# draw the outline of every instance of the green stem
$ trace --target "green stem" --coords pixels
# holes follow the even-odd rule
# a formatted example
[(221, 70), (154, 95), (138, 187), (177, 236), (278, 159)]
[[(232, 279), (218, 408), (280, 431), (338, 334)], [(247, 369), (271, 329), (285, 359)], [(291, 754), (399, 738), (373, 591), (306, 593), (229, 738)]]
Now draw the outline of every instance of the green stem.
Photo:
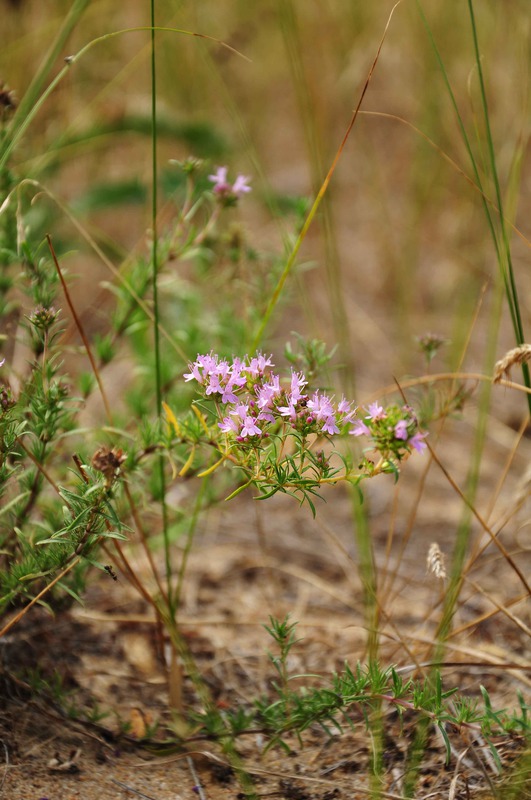
[[(152, 146), (152, 205), (151, 209), (152, 243), (152, 280), (154, 323), (154, 348), (156, 407), (157, 415), (160, 420), (162, 413), (162, 381), (160, 335), (159, 325), (160, 319), (160, 309), (158, 291), (158, 272), (159, 268), (158, 251), (158, 186), (157, 141), (156, 46), (155, 11), (155, 0), (150, 0), (151, 22), (151, 110), (152, 132), (151, 142)], [(162, 530), (164, 543), (165, 563), (169, 609), (171, 615), (173, 606), (171, 581), (172, 575), (168, 521), (168, 513), (166, 499), (166, 480), (163, 453), (158, 456), (157, 464), (159, 473), (162, 519)]]
[(377, 597), (377, 573), (374, 558), (372, 539), (370, 533), (366, 509), (363, 504), (363, 497), (358, 487), (353, 487), (351, 491), (353, 506), (353, 514), (355, 522), (355, 540), (358, 553), (358, 570), (363, 589), (363, 600), (365, 623), (367, 630), (367, 660), (371, 663), (377, 664), (379, 644), (379, 613)]
[(180, 605), (180, 602), (188, 560), (191, 550), (192, 545), (203, 500), (206, 490), (208, 480), (208, 476), (203, 479), (197, 495), (192, 517), (189, 521), (186, 542), (182, 556), (175, 593), (173, 600), (175, 610), (177, 611)]

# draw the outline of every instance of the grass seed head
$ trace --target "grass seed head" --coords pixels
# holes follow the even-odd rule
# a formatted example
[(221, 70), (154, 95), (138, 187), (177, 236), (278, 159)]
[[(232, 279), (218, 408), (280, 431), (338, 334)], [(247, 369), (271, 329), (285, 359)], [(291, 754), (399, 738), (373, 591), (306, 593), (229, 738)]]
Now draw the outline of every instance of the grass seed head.
[(447, 576), (445, 565), (445, 560), (444, 556), (437, 542), (433, 542), (429, 547), (427, 559), (427, 565), (428, 571), (434, 574), (438, 578), (444, 580)]
[(512, 349), (506, 353), (504, 357), (495, 364), (493, 382), (497, 383), (501, 381), (504, 375), (510, 379), (510, 370), (515, 365), (521, 365), (528, 362), (531, 358), (531, 345), (527, 344), (524, 344)]

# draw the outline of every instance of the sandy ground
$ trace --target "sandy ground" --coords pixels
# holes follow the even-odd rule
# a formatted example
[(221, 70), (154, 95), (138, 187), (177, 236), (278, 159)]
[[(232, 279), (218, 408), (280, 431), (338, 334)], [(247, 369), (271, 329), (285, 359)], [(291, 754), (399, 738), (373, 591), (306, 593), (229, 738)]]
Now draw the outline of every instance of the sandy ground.
[[(160, 742), (171, 724), (165, 668), (157, 653), (157, 632), (151, 616), (120, 574), (118, 582), (104, 577), (91, 584), (85, 604), (51, 618), (39, 610), (26, 618), (3, 645), (4, 690), (0, 722), (5, 761), (2, 790), (8, 800), (56, 800), (142, 797), (160, 800), (239, 798), (243, 791), (223, 751), (213, 741), (193, 741), (169, 756)], [(263, 626), (270, 614), (299, 620), (298, 633), (302, 640), (289, 657), (290, 673), (328, 674), (364, 658), (366, 637), (347, 497), (341, 493), (320, 508), (316, 521), (285, 497), (263, 505), (247, 497), (235, 501), (232, 508), (215, 509), (204, 519), (190, 563), (181, 619), (181, 629), (211, 694), (219, 707), (249, 707), (257, 697), (270, 693), (275, 674), (267, 655), (273, 646)], [(491, 547), (474, 574), (474, 586), (481, 584), (482, 591), (465, 591), (455, 623), (464, 632), (450, 640), (447, 661), (464, 663), (443, 669), (446, 688), (459, 685), (465, 693), (477, 695), (479, 682), (487, 687), (498, 707), (515, 706), (517, 689), (529, 697), (529, 650), (519, 625), (529, 624), (529, 609), (521, 604), (511, 605), (513, 618), (493, 611), (494, 597), (502, 603), (519, 593), (517, 582)], [(242, 736), (236, 746), (260, 796), (323, 800), (367, 797), (370, 744), (359, 710), (352, 710), (353, 729), (328, 737), (316, 725), (304, 733), (300, 742), (289, 736), (289, 756), (277, 747), (265, 753), (263, 735)], [(411, 663), (406, 649), (420, 661), (427, 655), (442, 591), (426, 569), (426, 551), (436, 530), (442, 551), (449, 547), (453, 524), (439, 509), (437, 517), (425, 513), (402, 557), (391, 587), (382, 593), (387, 621), (382, 627), (381, 660), (407, 669)], [(471, 742), (456, 734), (452, 736), (453, 757), (447, 766), (441, 737), (434, 730), (423, 766), (418, 798), (447, 797), (452, 784), (457, 797), (488, 796), (489, 782), (496, 780), (494, 763), (480, 740)], [(399, 798), (406, 746), (417, 720), (406, 717), (403, 731), (391, 709), (385, 714), (385, 796)], [(386, 487), (369, 492), (375, 535), (375, 550), (382, 580), (404, 542), (397, 538), (389, 548), (386, 526), (390, 504)], [(59, 703), (30, 699), (24, 685), (33, 665), (49, 676), (57, 669), (68, 692)], [(64, 709), (94, 705), (110, 714), (94, 725), (69, 718)], [(154, 721), (159, 723), (156, 755), (134, 743)], [(518, 750), (519, 742), (498, 739), (501, 757), (510, 761)], [(404, 501), (415, 485), (418, 465), (403, 477)], [(187, 707), (201, 708), (189, 680), (184, 681)], [(529, 567), (529, 553), (520, 537), (520, 567)], [(118, 734), (127, 722), (129, 736)], [(144, 568), (139, 554), (137, 568)]]

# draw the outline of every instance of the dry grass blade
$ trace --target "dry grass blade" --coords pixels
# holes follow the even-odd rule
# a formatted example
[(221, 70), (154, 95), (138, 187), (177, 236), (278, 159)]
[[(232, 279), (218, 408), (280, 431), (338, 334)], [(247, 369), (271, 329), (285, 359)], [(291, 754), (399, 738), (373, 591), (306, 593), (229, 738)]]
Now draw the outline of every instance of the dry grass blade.
[(502, 379), (504, 375), (510, 380), (510, 370), (515, 364), (520, 366), (528, 362), (531, 358), (531, 345), (527, 344), (523, 344), (508, 351), (502, 359), (497, 362), (496, 361), (493, 379), (493, 383), (499, 383)]
[(503, 605), (494, 598), (491, 593), (485, 591), (476, 581), (470, 581), (470, 583), (476, 592), (486, 598), (496, 607), (497, 611), (503, 614), (508, 618), (527, 636), (531, 638), (531, 629), (517, 616), (508, 610), (507, 605)]
[(11, 628), (20, 621), (25, 614), (70, 571), (78, 564), (81, 559), (79, 556), (75, 556), (75, 558), (48, 584), (0, 630), (0, 638), (6, 635)]
[(492, 544), (497, 548), (518, 577), (527, 592), (531, 595), (531, 588), (525, 576), (512, 557), (474, 506), (469, 501), (464, 493), (457, 484), (439, 458), (429, 443), (426, 444), (432, 457), (452, 487), (470, 510), (483, 529), (488, 535)]
[(78, 314), (71, 299), (70, 294), (56, 255), (50, 236), (48, 234), (46, 238), (64, 293), (65, 298), (69, 307), (82, 340), (101, 394), (107, 417), (111, 425), (112, 423), (112, 414), (110, 406), (102, 381), (101, 376), (95, 361), (89, 342)]

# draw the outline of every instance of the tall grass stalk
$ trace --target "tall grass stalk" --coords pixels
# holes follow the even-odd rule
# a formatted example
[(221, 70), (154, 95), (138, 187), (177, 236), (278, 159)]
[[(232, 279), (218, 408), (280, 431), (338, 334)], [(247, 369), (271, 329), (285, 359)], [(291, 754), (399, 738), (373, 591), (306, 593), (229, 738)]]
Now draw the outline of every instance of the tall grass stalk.
[[(356, 486), (351, 488), (354, 535), (357, 549), (358, 571), (363, 589), (363, 605), (367, 638), (367, 662), (370, 670), (377, 667), (379, 648), (379, 631), (378, 578), (373, 549), (373, 545), (367, 512), (361, 492)], [(375, 799), (383, 797), (383, 784), (381, 777), (383, 768), (384, 736), (382, 702), (377, 700), (372, 710), (370, 722), (370, 727), (372, 754), (372, 765), (369, 778), (371, 789), (371, 797)]]
[[(500, 250), (502, 256), (499, 260), (500, 268), (503, 278), (516, 338), (517, 345), (523, 344), (525, 340), (517, 290), (512, 261), (511, 247), (504, 215), (504, 202), (500, 185), (493, 139), (491, 129), (485, 84), (473, 3), (472, 0), (467, 0), (473, 37), (475, 58), (478, 75), (482, 108), (485, 128), (491, 177), (494, 185), (499, 214), (499, 226), (503, 246)], [(528, 365), (524, 363), (522, 369), (526, 386), (531, 387)], [(531, 413), (531, 399), (529, 407)]]
[[(160, 333), (159, 327), (160, 319), (160, 309), (158, 291), (158, 273), (159, 269), (158, 246), (158, 174), (157, 151), (157, 90), (156, 57), (155, 0), (150, 0), (151, 32), (151, 115), (152, 130), (151, 143), (152, 190), (151, 215), (152, 241), (152, 273), (154, 354), (155, 389), (156, 399), (156, 413), (160, 420), (162, 413), (162, 389)], [(161, 452), (157, 459), (162, 525), (162, 531), (164, 546), (167, 593), (170, 614), (174, 613), (172, 594), (172, 570), (167, 506), (166, 497), (166, 482), (164, 457)]]
[[(493, 243), (500, 272), (503, 282), (517, 345), (523, 344), (525, 340), (517, 290), (512, 262), (511, 247), (505, 219), (503, 198), (498, 173), (494, 144), (491, 129), (477, 28), (472, 0), (467, 0), (474, 46), (475, 62), (479, 81), (481, 101), (488, 153), (487, 162), (490, 168), (490, 175), (495, 189), (498, 217), (497, 225), (492, 213), (482, 181), (478, 164), (443, 61), (432, 32), (419, 0), (417, 0), (417, 6), (441, 73), (473, 171), (476, 183), (480, 190), (483, 208)], [(522, 364), (522, 372), (526, 387), (531, 389), (531, 378), (527, 364)], [(528, 398), (528, 407), (531, 414), (531, 394)]]
[(367, 657), (369, 662), (376, 662), (378, 657), (379, 637), (379, 616), (377, 600), (377, 572), (374, 558), (371, 534), (363, 497), (359, 489), (355, 487), (352, 490), (352, 511), (355, 524), (354, 528), (356, 545), (358, 554), (358, 567), (363, 589), (363, 603), (367, 633)]

